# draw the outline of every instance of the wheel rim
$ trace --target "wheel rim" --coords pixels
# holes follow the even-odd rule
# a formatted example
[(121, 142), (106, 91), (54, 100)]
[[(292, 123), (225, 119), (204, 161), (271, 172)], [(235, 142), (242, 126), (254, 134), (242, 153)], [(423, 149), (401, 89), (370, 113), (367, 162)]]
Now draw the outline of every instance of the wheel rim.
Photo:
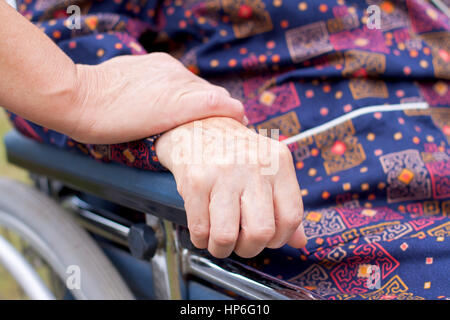
[(48, 246), (29, 228), (19, 220), (11, 216), (0, 210), (0, 251), (0, 284), (0, 297), (8, 299), (62, 299), (67, 296), (68, 291), (64, 284), (61, 274), (61, 264), (55, 255), (50, 252)]

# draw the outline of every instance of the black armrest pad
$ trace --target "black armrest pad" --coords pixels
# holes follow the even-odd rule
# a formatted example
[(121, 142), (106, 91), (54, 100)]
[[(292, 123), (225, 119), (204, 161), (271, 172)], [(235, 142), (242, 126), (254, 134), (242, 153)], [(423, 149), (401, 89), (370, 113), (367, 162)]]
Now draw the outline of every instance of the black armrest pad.
[(176, 184), (172, 174), (165, 172), (154, 172), (135, 169), (112, 163), (105, 164), (77, 153), (67, 151), (48, 145), (43, 144), (25, 137), (15, 130), (11, 130), (5, 137), (4, 141), (6, 146), (8, 161), (35, 173), (40, 174), (59, 181), (77, 190), (90, 193), (115, 203), (140, 211), (150, 213), (181, 225), (187, 226), (183, 201), (176, 188)]

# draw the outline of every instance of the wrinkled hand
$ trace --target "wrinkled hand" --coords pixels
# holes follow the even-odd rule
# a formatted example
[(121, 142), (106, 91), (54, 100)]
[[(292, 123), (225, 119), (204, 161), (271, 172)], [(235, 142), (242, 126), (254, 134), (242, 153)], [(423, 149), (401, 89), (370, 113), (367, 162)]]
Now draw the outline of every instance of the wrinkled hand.
[[(300, 248), (305, 246), (306, 240), (302, 225), (303, 208), (300, 190), (297, 180), (290, 151), (284, 144), (269, 138), (259, 135), (232, 119), (216, 117), (182, 125), (162, 135), (156, 142), (156, 150), (159, 160), (174, 174), (178, 190), (184, 201), (192, 244), (201, 249), (207, 248), (212, 255), (218, 258), (228, 257), (233, 251), (240, 256), (246, 258), (255, 256), (266, 247), (278, 248), (287, 243), (293, 247)], [(276, 156), (275, 166), (266, 162), (269, 147)], [(250, 154), (258, 154), (258, 161), (250, 161)], [(234, 134), (236, 140), (226, 140), (230, 133)], [(224, 155), (230, 156), (231, 161), (224, 161)], [(219, 150), (227, 150), (222, 154)], [(200, 131), (202, 136), (198, 137)]]
[(95, 66), (77, 65), (78, 83), (78, 93), (74, 103), (77, 103), (75, 118), (77, 125), (73, 128), (69, 128), (64, 132), (80, 142), (105, 144), (125, 142), (147, 137), (173, 128), (188, 122), (213, 116), (223, 116), (233, 118), (241, 122), (245, 122), (243, 105), (238, 100), (231, 98), (228, 92), (223, 88), (213, 85), (190, 72), (179, 61), (164, 53), (153, 53), (141, 56), (123, 56), (117, 57)]

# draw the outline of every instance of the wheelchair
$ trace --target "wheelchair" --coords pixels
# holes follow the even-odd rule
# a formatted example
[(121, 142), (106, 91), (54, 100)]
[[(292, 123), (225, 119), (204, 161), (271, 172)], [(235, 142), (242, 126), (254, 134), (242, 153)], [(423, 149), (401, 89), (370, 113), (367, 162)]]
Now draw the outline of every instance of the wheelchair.
[(36, 299), (183, 299), (187, 300), (208, 299), (221, 299), (321, 300), (320, 296), (310, 291), (256, 270), (237, 257), (217, 259), (209, 255), (207, 251), (195, 248), (190, 241), (182, 198), (178, 194), (173, 176), (169, 173), (144, 171), (115, 164), (104, 164), (76, 153), (66, 151), (31, 140), (13, 129), (4, 138), (8, 162), (28, 170), (34, 183), (34, 188), (5, 178), (0, 179), (0, 262), (20, 287), (25, 298)]

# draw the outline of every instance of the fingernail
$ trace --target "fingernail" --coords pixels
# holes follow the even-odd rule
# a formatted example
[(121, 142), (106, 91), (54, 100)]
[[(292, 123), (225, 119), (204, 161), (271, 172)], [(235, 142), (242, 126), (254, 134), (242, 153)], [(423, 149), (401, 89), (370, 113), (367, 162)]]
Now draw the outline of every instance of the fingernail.
[(249, 121), (246, 115), (244, 115), (243, 119), (243, 123), (246, 127), (249, 123)]

